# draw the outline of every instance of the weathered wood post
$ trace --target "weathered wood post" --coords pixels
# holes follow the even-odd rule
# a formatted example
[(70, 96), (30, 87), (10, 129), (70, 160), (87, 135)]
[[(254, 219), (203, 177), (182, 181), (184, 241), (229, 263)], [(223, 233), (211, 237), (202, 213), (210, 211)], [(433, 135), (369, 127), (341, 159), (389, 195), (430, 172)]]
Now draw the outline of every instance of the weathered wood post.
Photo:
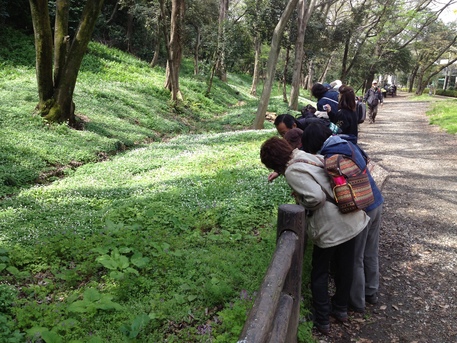
[(273, 342), (278, 343), (283, 342), (292, 343), (297, 341), (297, 334), (301, 294), (301, 279), (305, 238), (304, 227), (304, 208), (297, 205), (286, 204), (280, 206), (278, 210), (277, 241), (277, 247), (258, 294), (241, 334), (238, 343), (256, 343)]
[(287, 332), (287, 336), (284, 342), (290, 343), (297, 342), (297, 335), (300, 312), (301, 291), (302, 283), (302, 276), (304, 249), (306, 243), (305, 224), (305, 211), (302, 206), (289, 204), (284, 204), (279, 207), (278, 216), (277, 233), (277, 237), (280, 237), (284, 231), (293, 231), (298, 237), (299, 242), (293, 256), (291, 266), (283, 288), (283, 293), (290, 295), (293, 299), (293, 304), (292, 311)]

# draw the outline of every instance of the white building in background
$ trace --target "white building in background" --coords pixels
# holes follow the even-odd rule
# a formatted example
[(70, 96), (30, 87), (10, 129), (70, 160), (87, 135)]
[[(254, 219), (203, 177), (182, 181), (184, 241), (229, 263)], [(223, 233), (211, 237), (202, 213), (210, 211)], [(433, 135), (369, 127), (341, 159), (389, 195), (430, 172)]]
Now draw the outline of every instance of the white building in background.
[[(440, 76), (437, 81), (437, 87), (443, 89), (447, 89), (450, 87), (455, 87), (456, 83), (457, 73), (457, 63), (455, 62), (449, 66), (445, 68), (441, 71)], [(440, 59), (439, 64), (441, 65), (445, 65), (449, 63), (449, 59)]]

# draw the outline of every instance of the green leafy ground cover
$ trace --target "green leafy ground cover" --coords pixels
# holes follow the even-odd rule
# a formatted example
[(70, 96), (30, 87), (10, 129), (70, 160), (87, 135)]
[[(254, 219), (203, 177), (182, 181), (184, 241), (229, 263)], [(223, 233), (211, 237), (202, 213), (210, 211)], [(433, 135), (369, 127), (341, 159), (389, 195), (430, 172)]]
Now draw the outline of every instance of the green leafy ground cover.
[[(184, 66), (180, 85), (187, 99), (178, 108), (169, 103), (169, 93), (163, 89), (164, 69), (150, 69), (147, 64), (130, 56), (97, 44), (91, 44), (79, 77), (75, 93), (76, 112), (84, 124), (85, 130), (73, 130), (64, 125), (47, 124), (32, 113), (37, 101), (32, 38), (10, 31), (0, 37), (0, 135), (2, 140), (0, 174), (0, 342), (233, 342), (237, 339), (274, 250), (277, 206), (291, 201), (289, 190), (283, 179), (268, 185), (266, 178), (268, 172), (259, 162), (259, 149), (262, 142), (275, 133), (270, 122), (262, 131), (245, 130), (252, 125), (258, 99), (249, 96), (250, 80), (248, 76), (230, 75), (226, 85), (215, 80), (213, 94), (205, 99), (206, 81), (191, 75), (191, 66)], [(280, 95), (273, 95), (269, 111), (282, 113), (288, 111)], [(300, 340), (311, 340), (309, 323), (300, 325)], [(305, 301), (302, 316), (307, 314)]]

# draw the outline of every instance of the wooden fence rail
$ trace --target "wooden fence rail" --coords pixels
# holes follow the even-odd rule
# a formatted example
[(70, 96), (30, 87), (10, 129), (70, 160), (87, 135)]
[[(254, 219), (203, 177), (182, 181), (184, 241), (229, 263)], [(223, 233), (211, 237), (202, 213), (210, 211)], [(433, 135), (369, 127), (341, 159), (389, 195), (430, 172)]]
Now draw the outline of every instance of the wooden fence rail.
[(284, 204), (279, 207), (278, 212), (277, 235), (277, 246), (259, 292), (237, 343), (278, 343), (285, 342), (290, 343), (297, 342), (297, 334), (299, 319), (303, 258), (306, 242), (304, 208), (298, 205)]

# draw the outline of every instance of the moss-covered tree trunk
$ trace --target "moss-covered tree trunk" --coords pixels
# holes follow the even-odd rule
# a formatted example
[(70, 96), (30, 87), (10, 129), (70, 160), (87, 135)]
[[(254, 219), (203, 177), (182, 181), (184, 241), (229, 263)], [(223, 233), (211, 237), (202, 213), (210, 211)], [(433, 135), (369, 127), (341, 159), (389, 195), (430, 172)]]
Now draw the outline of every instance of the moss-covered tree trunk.
[(52, 32), (48, 10), (48, 0), (29, 0), (35, 36), (36, 62), (39, 103), (37, 107), (40, 114), (49, 121), (58, 122), (67, 122), (71, 125), (75, 125), (73, 94), (80, 66), (93, 32), (96, 21), (101, 11), (104, 0), (88, 0), (84, 7), (78, 28), (72, 40), (68, 35), (68, 14), (70, 6), (70, 0), (56, 0), (56, 14), (54, 38), (54, 45), (52, 41)]

